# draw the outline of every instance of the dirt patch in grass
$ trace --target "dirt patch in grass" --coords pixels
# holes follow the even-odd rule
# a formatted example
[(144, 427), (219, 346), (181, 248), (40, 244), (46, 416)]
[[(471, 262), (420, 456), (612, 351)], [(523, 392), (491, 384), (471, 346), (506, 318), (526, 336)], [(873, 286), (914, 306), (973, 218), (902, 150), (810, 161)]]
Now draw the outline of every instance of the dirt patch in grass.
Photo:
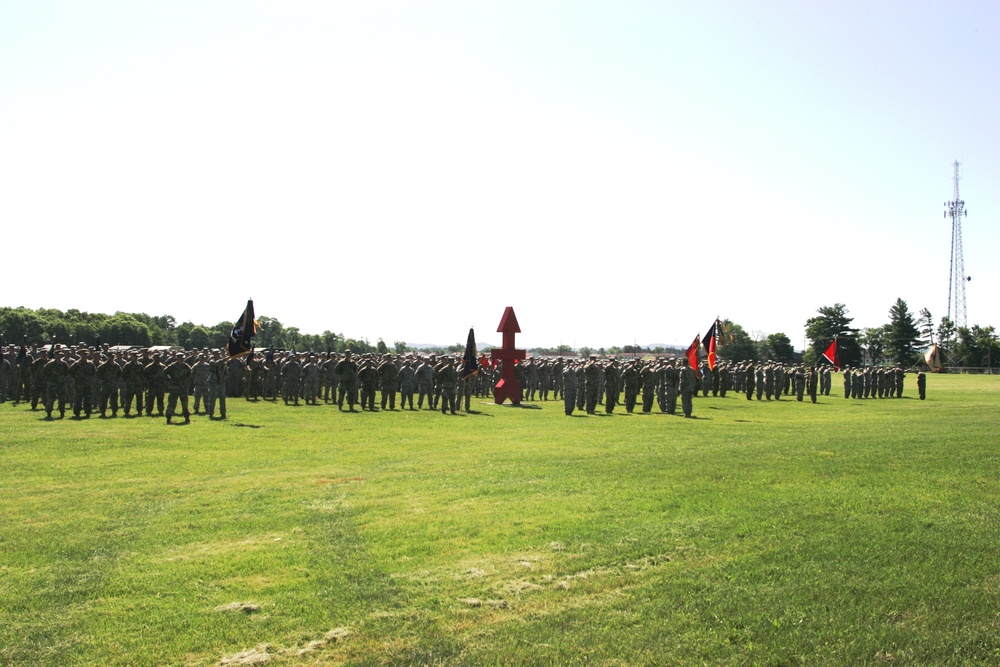
[(261, 608), (258, 604), (251, 602), (233, 602), (228, 604), (217, 607), (212, 611), (219, 613), (229, 613), (238, 612), (248, 615), (259, 612)]

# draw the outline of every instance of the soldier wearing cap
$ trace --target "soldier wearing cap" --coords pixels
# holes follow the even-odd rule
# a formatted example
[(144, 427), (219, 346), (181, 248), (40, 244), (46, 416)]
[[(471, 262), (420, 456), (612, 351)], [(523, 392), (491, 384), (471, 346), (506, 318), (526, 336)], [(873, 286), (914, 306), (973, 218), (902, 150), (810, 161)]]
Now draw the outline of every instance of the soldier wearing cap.
[(87, 348), (81, 348), (79, 352), (80, 359), (70, 367), (70, 375), (73, 380), (75, 391), (75, 397), (73, 405), (74, 417), (80, 418), (82, 412), (88, 419), (92, 413), (93, 393), (93, 381), (96, 375), (96, 365), (89, 359), (90, 353)]
[(190, 423), (190, 417), (188, 395), (188, 387), (192, 374), (191, 368), (186, 362), (183, 355), (177, 355), (173, 361), (164, 368), (163, 374), (168, 394), (166, 413), (166, 423), (170, 424), (176, 410), (176, 405), (179, 398), (181, 405), (185, 424)]
[(100, 397), (100, 411), (102, 417), (106, 417), (109, 401), (112, 412), (112, 417), (117, 417), (119, 406), (119, 385), (122, 378), (123, 371), (119, 361), (119, 353), (115, 352), (97, 368), (97, 374)]
[(315, 354), (309, 354), (306, 363), (302, 368), (303, 384), (303, 397), (306, 404), (318, 405), (318, 401), (320, 396), (320, 382), (322, 370), (318, 362)]
[(354, 406), (357, 401), (357, 384), (358, 366), (352, 359), (352, 353), (350, 349), (344, 351), (344, 358), (339, 361), (334, 369), (338, 380), (338, 394), (337, 399), (338, 409), (343, 410), (343, 404), (346, 397), (350, 412), (355, 411)]
[(69, 365), (63, 360), (63, 350), (57, 350), (53, 359), (49, 360), (43, 368), (43, 374), (46, 384), (46, 394), (44, 406), (47, 415), (47, 419), (51, 420), (53, 409), (57, 406), (61, 418), (65, 417), (66, 401), (66, 384), (69, 379)]
[(395, 410), (395, 395), (398, 388), (399, 380), (399, 371), (396, 366), (394, 359), (387, 355), (385, 360), (377, 366), (376, 370), (379, 377), (379, 381), (381, 392), (381, 409), (385, 410), (388, 403), (389, 410)]
[(227, 378), (229, 367), (226, 359), (222, 355), (220, 350), (213, 350), (210, 365), (208, 391), (206, 399), (206, 409), (210, 418), (213, 419), (215, 415), (215, 409), (218, 405), (220, 419), (226, 419)]

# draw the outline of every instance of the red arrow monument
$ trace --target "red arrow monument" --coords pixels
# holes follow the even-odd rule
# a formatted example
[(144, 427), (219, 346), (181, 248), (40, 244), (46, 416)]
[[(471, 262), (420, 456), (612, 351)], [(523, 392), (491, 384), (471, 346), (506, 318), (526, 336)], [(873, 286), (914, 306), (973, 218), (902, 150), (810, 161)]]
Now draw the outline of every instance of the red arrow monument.
[(505, 399), (510, 398), (513, 405), (519, 405), (523, 396), (521, 387), (516, 379), (515, 370), (515, 361), (525, 359), (526, 355), (525, 350), (515, 349), (515, 334), (521, 332), (512, 307), (508, 306), (505, 310), (497, 330), (503, 334), (503, 343), (502, 348), (491, 348), (491, 359), (501, 361), (501, 378), (497, 383), (494, 389), (495, 404), (502, 404)]

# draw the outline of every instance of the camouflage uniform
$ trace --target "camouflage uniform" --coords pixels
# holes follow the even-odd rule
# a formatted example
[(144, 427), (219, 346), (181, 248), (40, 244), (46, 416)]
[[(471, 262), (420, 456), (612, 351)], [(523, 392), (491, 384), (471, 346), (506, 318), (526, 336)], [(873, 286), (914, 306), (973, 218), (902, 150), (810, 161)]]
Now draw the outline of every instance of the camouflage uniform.
[(417, 405), (418, 409), (422, 409), (424, 398), (427, 397), (429, 409), (433, 409), (433, 396), (432, 394), (434, 382), (434, 368), (432, 364), (433, 356), (430, 360), (424, 360), (416, 370), (416, 378), (418, 394), (418, 401)]
[(214, 418), (215, 408), (219, 407), (219, 419), (226, 419), (227, 377), (229, 370), (229, 366), (226, 359), (222, 358), (220, 352), (215, 351), (210, 366), (208, 392), (206, 402), (206, 409), (210, 418)]
[(62, 358), (62, 353), (57, 352), (56, 358), (48, 362), (43, 369), (43, 374), (46, 384), (46, 394), (45, 407), (47, 418), (51, 419), (53, 410), (57, 405), (60, 417), (65, 417), (66, 401), (66, 384), (69, 378), (69, 366)]
[(414, 404), (413, 400), (416, 378), (416, 372), (409, 360), (406, 360), (403, 365), (399, 370), (398, 377), (400, 396), (400, 408), (405, 409), (408, 402), (410, 411), (414, 409)]
[(344, 400), (346, 397), (350, 411), (354, 411), (354, 406), (357, 401), (357, 380), (358, 368), (356, 363), (352, 359), (350, 350), (346, 350), (344, 356), (344, 358), (338, 362), (335, 368), (335, 373), (338, 380), (338, 393), (337, 400), (338, 408), (342, 411)]
[(145, 384), (144, 375), (144, 367), (138, 354), (134, 354), (131, 359), (127, 362), (123, 368), (123, 380), (125, 384), (125, 392), (123, 398), (123, 404), (125, 416), (129, 418), (132, 405), (134, 399), (137, 415), (141, 415), (143, 410), (143, 396)]
[(385, 410), (388, 403), (389, 410), (395, 410), (395, 396), (399, 383), (399, 371), (392, 359), (387, 359), (380, 364), (377, 368), (381, 389), (381, 409)]
[(693, 412), (693, 397), (697, 390), (698, 383), (695, 370), (686, 364), (679, 369), (678, 386), (681, 396), (683, 414), (687, 418), (691, 417)]
[(144, 374), (146, 390), (146, 397), (145, 410), (147, 416), (151, 416), (155, 402), (157, 409), (157, 416), (162, 416), (164, 412), (164, 403), (165, 387), (163, 375), (164, 367), (160, 360), (159, 355), (154, 355), (152, 361), (144, 367)]
[(562, 394), (564, 405), (564, 409), (567, 416), (572, 415), (577, 399), (578, 379), (576, 369), (567, 363), (562, 370)]
[(194, 408), (194, 413), (198, 415), (203, 401), (207, 413), (209, 377), (211, 370), (211, 366), (207, 361), (204, 354), (199, 354), (196, 359), (196, 363), (191, 366), (193, 382)]
[(87, 419), (92, 413), (93, 393), (93, 387), (97, 369), (93, 362), (89, 358), (89, 352), (85, 349), (80, 351), (81, 358), (70, 367), (70, 374), (73, 379), (75, 390), (75, 398), (73, 406), (74, 416), (79, 417), (83, 413)]
[(299, 390), (303, 368), (296, 355), (292, 354), (281, 367), (282, 397), (285, 405), (293, 404), (298, 406), (299, 398)]
[(191, 368), (187, 364), (182, 356), (178, 355), (172, 363), (164, 368), (163, 377), (169, 393), (166, 412), (166, 420), (169, 425), (174, 415), (178, 399), (180, 400), (185, 424), (190, 422), (190, 415), (188, 401), (188, 386), (192, 375)]
[(100, 411), (102, 417), (106, 417), (109, 401), (113, 417), (117, 417), (119, 406), (119, 384), (122, 378), (122, 369), (116, 357), (104, 361), (97, 369), (97, 375), (100, 391)]
[(440, 385), (442, 398), (441, 407), (442, 414), (446, 413), (450, 410), (451, 414), (456, 414), (455, 395), (455, 389), (458, 378), (458, 373), (451, 362), (446, 360), (436, 368), (435, 376)]
[(358, 369), (358, 382), (360, 390), (360, 402), (362, 410), (375, 411), (375, 396), (379, 381), (379, 374), (372, 360), (367, 358)]

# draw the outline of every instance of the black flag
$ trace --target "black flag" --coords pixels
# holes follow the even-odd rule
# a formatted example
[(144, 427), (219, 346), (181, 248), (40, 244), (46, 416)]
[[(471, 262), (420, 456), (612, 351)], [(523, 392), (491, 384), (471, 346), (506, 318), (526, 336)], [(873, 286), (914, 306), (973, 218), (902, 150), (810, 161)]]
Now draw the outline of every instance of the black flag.
[(473, 375), (477, 374), (479, 369), (474, 332), (474, 328), (470, 328), (468, 336), (467, 343), (463, 358), (463, 368), (461, 378), (465, 379)]
[(252, 352), (252, 338), (257, 332), (258, 324), (255, 318), (254, 309), (252, 300), (248, 300), (247, 305), (243, 313), (235, 325), (232, 331), (227, 344), (227, 351), (230, 358), (235, 357), (242, 357)]

